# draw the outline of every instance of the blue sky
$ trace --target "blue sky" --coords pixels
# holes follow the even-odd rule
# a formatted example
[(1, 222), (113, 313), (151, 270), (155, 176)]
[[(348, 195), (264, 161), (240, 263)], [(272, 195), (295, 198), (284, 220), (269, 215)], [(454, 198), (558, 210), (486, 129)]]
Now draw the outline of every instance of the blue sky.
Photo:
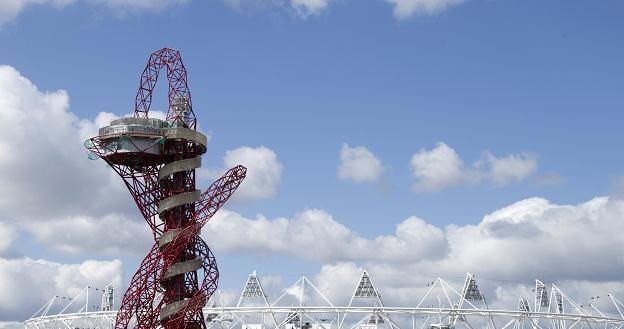
[[(145, 1), (146, 5), (112, 5), (105, 1), (48, 2), (37, 5), (24, 4), (16, 15), (0, 16), (0, 65), (9, 65), (43, 91), (65, 90), (69, 98), (67, 110), (80, 119), (94, 121), (99, 111), (121, 115), (131, 112), (140, 74), (150, 53), (165, 46), (180, 50), (187, 69), (196, 112), (201, 128), (213, 136), (203, 166), (214, 169), (221, 168), (226, 151), (246, 146), (254, 149), (264, 146), (273, 152), (282, 167), (274, 193), (228, 204), (228, 210), (251, 220), (258, 215), (291, 218), (309, 209), (320, 209), (364, 239), (394, 234), (397, 225), (414, 215), (443, 230), (448, 225), (478, 225), (485, 215), (530, 197), (542, 197), (557, 205), (576, 205), (617, 190), (624, 160), (620, 148), (624, 135), (621, 125), (624, 105), (624, 3), (620, 1), (478, 1), (403, 0), (397, 2), (448, 4), (431, 10), (414, 9), (401, 12), (386, 1), (319, 1), (327, 6), (313, 9), (284, 1), (194, 1)], [(251, 270), (275, 274), (315, 274), (323, 265), (351, 261), (363, 267), (367, 262), (356, 257), (327, 260), (268, 250), (260, 255), (223, 247), (217, 254), (225, 288), (236, 288)], [(108, 260), (121, 257), (124, 262), (124, 278), (131, 274), (138, 263), (138, 254), (131, 256), (74, 251), (65, 253), (38, 240), (20, 226), (18, 216), (7, 216), (3, 220), (19, 234), (11, 249), (14, 257), (44, 258), (59, 263), (79, 263), (87, 259)], [(449, 146), (463, 162), (464, 175), (436, 191), (413, 190), (418, 181), (409, 162), (416, 153), (433, 151), (440, 143)], [(351, 148), (363, 146), (381, 162), (383, 169), (367, 182), (339, 179), (340, 153), (345, 142)], [(475, 162), (488, 163), (486, 153), (499, 160), (514, 155), (530, 162), (530, 168), (515, 178), (501, 181)], [(62, 218), (88, 214), (77, 204)], [(17, 320), (22, 311), (6, 311), (5, 315)], [(131, 204), (122, 213), (129, 217), (136, 216)], [(160, 89), (160, 110), (164, 109), (164, 91)], [(66, 141), (58, 140), (51, 143), (61, 148)], [(20, 1), (8, 1), (4, 9)]]

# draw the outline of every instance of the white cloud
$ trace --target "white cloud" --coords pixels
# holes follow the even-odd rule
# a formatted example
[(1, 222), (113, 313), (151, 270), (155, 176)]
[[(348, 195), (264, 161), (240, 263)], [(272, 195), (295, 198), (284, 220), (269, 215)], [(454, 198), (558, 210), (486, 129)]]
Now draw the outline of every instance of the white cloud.
[(541, 198), (531, 198), (520, 201), (486, 215), (479, 224), (462, 226), (450, 225), (444, 231), (451, 247), (446, 257), (437, 261), (414, 263), (412, 269), (424, 274), (473, 272), (487, 277), (516, 280), (539, 277), (549, 280), (578, 280), (601, 281), (617, 280), (624, 267), (624, 258), (620, 252), (624, 246), (624, 223), (620, 220), (624, 215), (624, 201), (605, 197), (599, 197), (577, 205), (558, 205)]
[[(481, 278), (479, 284), (491, 307), (512, 309), (517, 306), (519, 296), (532, 298), (532, 280), (538, 278), (549, 284), (554, 282), (571, 297), (585, 300), (591, 296), (613, 294), (617, 296), (624, 296), (624, 284), (621, 280), (621, 274), (624, 269), (624, 257), (620, 254), (624, 246), (624, 223), (621, 219), (624, 215), (624, 200), (606, 197), (600, 197), (575, 205), (558, 205), (541, 198), (529, 198), (499, 209), (485, 216), (479, 224), (462, 226), (450, 225), (444, 229), (444, 237), (448, 240), (449, 250), (443, 257), (434, 259), (416, 259), (398, 263), (373, 257), (355, 262), (344, 257), (334, 262), (323, 265), (315, 279), (318, 287), (338, 304), (345, 305), (363, 268), (368, 271), (388, 305), (413, 305), (427, 290), (426, 284), (440, 276), (451, 282), (457, 289), (461, 288), (463, 273), (470, 272)], [(604, 311), (609, 311), (611, 307), (606, 299), (591, 301)]]
[(146, 253), (154, 242), (149, 228), (145, 222), (119, 214), (111, 214), (97, 218), (86, 216), (80, 216), (57, 219), (31, 225), (26, 225), (26, 230), (31, 233), (37, 242), (55, 250), (70, 254), (96, 254), (115, 255), (132, 253), (141, 257)]
[[(23, 11), (32, 6), (47, 6), (59, 9), (79, 2), (107, 8), (117, 15), (124, 15), (129, 13), (150, 12), (159, 12), (166, 8), (185, 5), (191, 2), (191, 0), (2, 0), (0, 4), (0, 26), (16, 19)], [(326, 11), (334, 0), (222, 0), (225, 4), (238, 11), (250, 8), (255, 9), (284, 9), (292, 12), (296, 15), (303, 18), (311, 16), (316, 16)], [(402, 19), (408, 18), (416, 14), (426, 15), (439, 13), (452, 6), (462, 3), (466, 0), (385, 0), (392, 5), (395, 17)]]
[[(35, 85), (10, 66), (0, 66), (0, 149), (3, 155), (0, 160), (0, 217), (7, 221), (19, 222), (32, 221), (44, 221), (50, 218), (53, 213), (55, 218), (77, 214), (104, 215), (112, 209), (119, 211), (131, 209), (131, 205), (122, 182), (106, 165), (103, 161), (92, 161), (88, 159), (86, 150), (83, 145), (85, 137), (95, 135), (95, 125), (87, 120), (79, 120), (73, 113), (69, 112), (69, 97), (65, 91), (45, 92), (39, 91)], [(106, 114), (98, 115), (101, 120)]]
[[(335, 277), (329, 284), (346, 280), (363, 268), (386, 278), (384, 284), (393, 292), (415, 285), (411, 273), (417, 273), (420, 278), (443, 276), (456, 277), (468, 271), (482, 277), (521, 282), (526, 282), (538, 277), (548, 282), (563, 282), (572, 285), (582, 282), (601, 284), (618, 281), (624, 268), (624, 256), (620, 253), (624, 246), (624, 200), (605, 197), (599, 197), (578, 205), (558, 205), (541, 198), (530, 198), (517, 202), (488, 214), (476, 225), (450, 225), (443, 229), (433, 226), (418, 218), (411, 217), (398, 224), (394, 234), (365, 238), (338, 222), (323, 210), (306, 210), (290, 219), (284, 218), (268, 219), (261, 216), (250, 220), (230, 211), (222, 211), (216, 215), (217, 219), (209, 223), (203, 233), (210, 237), (211, 246), (220, 251), (266, 254), (278, 253), (294, 257), (319, 261), (326, 264), (319, 276), (334, 276), (343, 271), (346, 278)], [(408, 296), (401, 295), (401, 302), (408, 302)]]
[(17, 237), (17, 230), (12, 226), (2, 222), (0, 222), (0, 257), (5, 257), (10, 256), (13, 252), (13, 244)]
[(352, 262), (340, 262), (333, 264), (327, 264), (323, 265), (318, 273), (314, 276), (314, 281), (318, 289), (331, 301), (337, 305), (346, 305), (348, 302), (354, 288), (354, 283), (357, 283), (365, 269), (362, 267)]
[(59, 8), (67, 5), (73, 2), (75, 0), (4, 0), (0, 2), (0, 26), (15, 19), (26, 7), (33, 5), (48, 5)]
[(534, 173), (537, 169), (537, 160), (535, 156), (528, 153), (512, 154), (501, 158), (497, 158), (488, 152), (485, 152), (483, 158), (478, 165), (483, 170), (489, 173), (489, 177), (493, 183), (500, 185), (504, 185), (515, 182), (519, 182)]
[[(318, 288), (336, 305), (348, 305), (351, 296), (357, 283), (361, 276), (363, 269), (367, 271), (374, 286), (386, 305), (399, 306), (415, 306), (418, 299), (424, 295), (428, 288), (425, 283), (431, 282), (433, 278), (427, 278), (421, 273), (410, 272), (405, 270), (403, 266), (374, 262), (363, 263), (347, 262), (338, 262), (336, 263), (323, 265), (317, 275), (314, 276), (314, 281)], [(360, 300), (356, 299), (352, 301), (354, 306), (372, 306), (373, 301), (364, 299)]]
[(380, 281), (386, 288), (386, 294), (395, 295), (394, 300), (401, 303), (409, 303), (409, 294), (420, 293), (421, 286), (415, 288), (410, 273), (418, 273), (419, 277), (456, 276), (466, 272), (471, 272), (483, 277), (514, 281), (527, 282), (534, 278), (540, 278), (549, 282), (560, 281), (573, 286), (585, 282), (600, 284), (617, 281), (624, 268), (624, 258), (620, 252), (624, 246), (624, 223), (620, 220), (624, 215), (624, 200), (601, 197), (576, 205), (558, 205), (541, 198), (531, 198), (520, 201), (486, 215), (478, 225), (450, 226), (443, 229), (434, 227), (417, 218), (409, 218), (398, 225), (395, 233), (366, 239), (336, 221), (326, 212), (319, 210), (309, 210), (297, 215), (293, 219), (281, 218), (270, 220), (261, 216), (255, 219), (248, 219), (229, 211), (223, 211), (216, 215), (217, 220), (210, 222), (205, 231), (211, 240), (211, 246), (220, 251), (268, 254), (279, 253), (295, 257), (320, 261), (327, 264), (318, 277), (332, 277), (328, 282), (317, 280), (322, 287), (334, 286), (337, 290), (323, 288), (338, 298), (345, 289), (343, 284), (363, 268), (380, 275)]
[[(247, 8), (263, 9), (270, 8), (289, 8), (294, 9), (294, 12), (301, 17), (307, 17), (311, 15), (318, 15), (327, 10), (335, 0), (222, 0), (228, 5), (237, 10), (241, 10)], [(446, 10), (451, 7), (465, 2), (465, 0), (384, 0), (393, 6), (393, 10), (394, 16), (400, 19), (405, 19), (417, 14), (420, 15), (428, 15), (437, 14)]]
[(2, 0), (0, 3), (0, 26), (14, 20), (25, 10), (29, 7), (37, 5), (48, 6), (59, 9), (80, 1), (81, 2), (103, 6), (110, 8), (118, 13), (149, 11), (159, 11), (167, 7), (185, 4), (191, 0)]
[[(52, 249), (75, 255), (94, 254), (108, 255), (127, 250), (142, 256), (149, 247), (152, 239), (148, 226), (142, 219), (121, 179), (101, 160), (89, 160), (83, 144), (85, 140), (97, 134), (97, 129), (108, 124), (118, 116), (105, 112), (99, 113), (94, 120), (81, 120), (69, 111), (69, 97), (65, 91), (45, 92), (39, 91), (35, 85), (10, 66), (0, 66), (0, 151), (3, 155), (0, 159), (0, 226), (0, 256), (15, 257), (16, 253), (11, 245), (18, 235), (17, 229), (30, 233), (37, 242)], [(164, 113), (153, 111), (152, 116), (164, 118)]]
[[(100, 113), (95, 121), (81, 120), (69, 111), (69, 97), (65, 91), (40, 92), (34, 84), (10, 66), (0, 66), (0, 151), (3, 155), (0, 160), (0, 290), (4, 298), (0, 298), (0, 318), (4, 321), (22, 320), (30, 315), (51, 297), (60, 294), (72, 296), (88, 284), (101, 287), (112, 281), (117, 287), (121, 287), (122, 269), (120, 260), (102, 261), (86, 260), (78, 264), (63, 264), (51, 261), (17, 257), (20, 247), (16, 242), (22, 232), (29, 232), (40, 245), (75, 254), (101, 252), (107, 253), (139, 249), (148, 230), (146, 225), (132, 217), (136, 212), (120, 179), (101, 161), (89, 161), (83, 143), (85, 139), (94, 135), (99, 127), (114, 117), (111, 113)], [(1, 322), (4, 327), (14, 326), (14, 322)], [(111, 208), (120, 214), (111, 214)]]
[(455, 151), (444, 143), (438, 143), (436, 147), (430, 151), (422, 149), (411, 157), (411, 167), (412, 173), (416, 180), (413, 187), (417, 191), (438, 191), (446, 188), (473, 182), (479, 179), (476, 172), (466, 169), (463, 161)]
[(448, 261), (439, 264), (440, 269), (462, 267), (469, 271), (477, 271), (495, 277), (517, 278), (522, 277), (539, 276), (551, 278), (582, 280), (607, 280), (616, 278), (616, 273), (624, 269), (624, 259), (618, 251), (624, 246), (621, 231), (624, 225), (619, 219), (624, 215), (624, 201), (600, 197), (578, 205), (557, 205), (540, 198), (532, 198), (520, 201), (485, 216), (478, 226), (448, 227), (447, 236), (454, 246)]
[(85, 286), (102, 287), (111, 282), (117, 287), (122, 287), (122, 265), (120, 260), (104, 261), (87, 260), (78, 264), (63, 264), (42, 260), (35, 260), (30, 258), (10, 259), (0, 259), (0, 289), (5, 297), (0, 298), (0, 318), (6, 321), (22, 320), (29, 316), (51, 298), (56, 295), (71, 297), (76, 296)]
[(253, 10), (280, 9), (292, 12), (299, 17), (304, 18), (321, 14), (323, 11), (327, 10), (331, 2), (335, 0), (222, 0), (225, 4), (238, 11), (248, 10), (249, 9)]
[(343, 144), (340, 153), (340, 164), (338, 170), (338, 178), (342, 180), (350, 180), (356, 182), (372, 182), (377, 181), (384, 170), (384, 168), (380, 160), (371, 152), (363, 146), (351, 147), (347, 144)]
[(281, 181), (281, 175), (283, 167), (274, 151), (264, 146), (254, 148), (245, 146), (232, 150), (227, 150), (223, 160), (223, 167), (219, 170), (199, 169), (198, 174), (203, 180), (211, 180), (217, 178), (228, 169), (241, 164), (247, 168), (246, 178), (241, 184), (233, 196), (233, 200), (255, 200), (273, 197), (278, 193)]
[(463, 3), (466, 0), (385, 0), (389, 3), (393, 5), (395, 17), (402, 19), (408, 18), (416, 14), (426, 15), (429, 14), (437, 14), (449, 8), (449, 7)]
[(20, 322), (12, 321), (11, 322), (7, 321), (0, 321), (0, 329), (23, 329), (24, 327), (24, 323)]
[(522, 181), (537, 171), (537, 158), (529, 153), (512, 154), (498, 158), (488, 152), (484, 152), (483, 156), (470, 167), (466, 166), (456, 151), (444, 143), (440, 142), (431, 150), (422, 149), (413, 155), (410, 162), (412, 174), (415, 180), (412, 188), (418, 192), (434, 192), (453, 187), (488, 182), (497, 186), (501, 186)]
[(350, 260), (359, 261), (374, 260), (397, 263), (440, 258), (448, 251), (448, 245), (442, 230), (431, 225), (416, 217), (410, 217), (398, 225), (394, 235), (383, 235), (370, 239), (362, 237), (336, 221), (326, 211), (311, 209), (295, 215), (292, 219), (282, 218), (268, 219), (260, 215), (255, 219), (248, 219), (233, 211), (222, 210), (215, 215), (215, 219), (206, 226), (202, 233), (210, 239), (211, 247), (221, 251), (269, 254), (277, 252), (313, 260), (328, 261)]
[(304, 17), (311, 15), (318, 15), (328, 7), (330, 0), (291, 0), (291, 5), (296, 11), (300, 15)]

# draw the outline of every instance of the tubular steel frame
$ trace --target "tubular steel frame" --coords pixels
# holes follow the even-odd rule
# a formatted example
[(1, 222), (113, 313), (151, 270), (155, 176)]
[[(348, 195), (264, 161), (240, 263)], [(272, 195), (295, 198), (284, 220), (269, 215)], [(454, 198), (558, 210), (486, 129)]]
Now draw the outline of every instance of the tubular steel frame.
[[(195, 191), (195, 169), (181, 170), (159, 178), (159, 171), (164, 165), (199, 157), (206, 152), (206, 144), (174, 135), (169, 138), (165, 135), (158, 141), (163, 143), (163, 155), (156, 155), (146, 152), (116, 153), (116, 148), (111, 147), (109, 139), (98, 136), (87, 141), (85, 145), (92, 153), (105, 160), (123, 180), (142, 215), (152, 230), (155, 243), (132, 278), (128, 289), (124, 295), (115, 322), (115, 329), (125, 329), (132, 325), (136, 328), (152, 329), (161, 326), (167, 329), (190, 328), (206, 328), (202, 308), (217, 288), (219, 274), (214, 256), (207, 245), (199, 235), (201, 229), (235, 191), (246, 175), (246, 167), (236, 166), (228, 171), (201, 194), (199, 200), (176, 206), (165, 210), (159, 209), (159, 204), (164, 200)], [(164, 48), (152, 54), (142, 75), (136, 99), (134, 117), (147, 119), (159, 71), (166, 66), (169, 85), (169, 101), (168, 122), (184, 122), (184, 126), (173, 129), (196, 131), (196, 120), (192, 107), (186, 72), (179, 52), (169, 48)], [(198, 276), (197, 270), (185, 270), (179, 274), (180, 266), (199, 259), (203, 270), (203, 279)], [(181, 115), (172, 110), (176, 99), (184, 99), (189, 110), (185, 118), (175, 117)], [(160, 241), (165, 233), (170, 233), (167, 242)]]
[[(174, 102), (175, 97), (180, 96), (187, 100), (188, 105), (192, 109), (191, 93), (188, 86), (187, 73), (179, 52), (169, 48), (164, 48), (151, 54), (147, 65), (142, 74), (139, 87), (135, 101), (135, 117), (147, 118), (151, 105), (153, 92), (157, 82), (160, 70), (165, 66), (167, 69), (167, 76), (169, 83), (168, 99), (171, 106)], [(188, 128), (196, 129), (196, 119), (194, 114), (191, 110), (191, 122)], [(175, 114), (169, 111), (167, 117), (168, 121)]]

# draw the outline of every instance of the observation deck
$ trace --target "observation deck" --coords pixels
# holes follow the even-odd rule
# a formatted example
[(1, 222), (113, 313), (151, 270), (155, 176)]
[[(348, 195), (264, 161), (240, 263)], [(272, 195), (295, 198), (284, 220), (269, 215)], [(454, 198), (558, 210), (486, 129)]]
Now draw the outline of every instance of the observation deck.
[(145, 118), (127, 117), (113, 120), (108, 126), (100, 128), (97, 136), (87, 141), (84, 145), (91, 150), (98, 149), (97, 154), (112, 164), (127, 166), (141, 166), (160, 165), (170, 162), (171, 149), (166, 152), (165, 143), (170, 140), (187, 142), (190, 152), (196, 155), (200, 155), (206, 152), (207, 138), (204, 134), (192, 129), (187, 128), (183, 125), (176, 122), (170, 123), (164, 120), (153, 118)]

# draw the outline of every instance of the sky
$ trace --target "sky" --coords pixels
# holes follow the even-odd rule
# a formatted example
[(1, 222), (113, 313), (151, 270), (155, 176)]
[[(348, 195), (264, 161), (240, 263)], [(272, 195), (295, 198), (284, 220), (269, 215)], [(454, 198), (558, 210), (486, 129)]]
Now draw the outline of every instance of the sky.
[[(461, 277), (468, 271), (490, 282), (490, 298), (504, 300), (499, 285), (504, 282), (526, 290), (536, 278), (568, 285), (577, 298), (609, 292), (623, 296), (624, 244), (624, 156), (620, 153), (624, 102), (624, 3), (620, 1), (453, 0), (0, 0), (0, 292), (0, 326), (17, 326), (54, 295), (71, 296), (87, 285), (102, 286), (112, 281), (122, 291), (153, 242), (149, 230), (121, 182), (102, 161), (89, 160), (82, 143), (114, 118), (131, 114), (140, 76), (150, 53), (166, 46), (182, 51), (200, 130), (211, 137), (199, 176), (198, 188), (205, 188), (224, 170), (240, 163), (248, 167), (248, 177), (234, 196), (201, 232), (216, 256), (221, 273), (220, 288), (235, 292), (254, 269), (262, 279), (287, 284), (304, 274), (328, 291), (343, 292), (343, 281), (367, 269), (391, 302), (408, 305), (410, 289), (434, 276)], [(159, 81), (151, 114), (164, 115), (166, 81)]]

